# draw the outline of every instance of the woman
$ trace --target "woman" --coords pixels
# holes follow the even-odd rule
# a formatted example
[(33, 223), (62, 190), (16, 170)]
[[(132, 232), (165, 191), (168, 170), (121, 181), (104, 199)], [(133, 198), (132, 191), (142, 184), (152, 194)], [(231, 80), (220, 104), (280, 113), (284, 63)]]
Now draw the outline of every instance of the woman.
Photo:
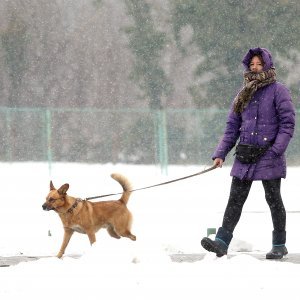
[(266, 255), (266, 259), (280, 259), (288, 253), (286, 246), (286, 213), (280, 191), (281, 178), (286, 178), (286, 162), (284, 154), (293, 135), (295, 123), (295, 112), (288, 89), (282, 84), (276, 81), (276, 73), (273, 65), (271, 53), (266, 48), (251, 48), (242, 61), (245, 68), (244, 77), (244, 85), (234, 100), (228, 116), (226, 128), (222, 139), (213, 155), (214, 165), (221, 168), (226, 156), (239, 139), (239, 144), (233, 166), (231, 171), (232, 181), (229, 199), (224, 215), (222, 226), (218, 230), (214, 241), (206, 237), (202, 239), (201, 244), (207, 250), (215, 253), (219, 257), (227, 254), (227, 250), (232, 238), (234, 230), (240, 218), (243, 206), (248, 196), (253, 180), (262, 180), (266, 200), (270, 208), (273, 225), (272, 240), (273, 246), (270, 252)]

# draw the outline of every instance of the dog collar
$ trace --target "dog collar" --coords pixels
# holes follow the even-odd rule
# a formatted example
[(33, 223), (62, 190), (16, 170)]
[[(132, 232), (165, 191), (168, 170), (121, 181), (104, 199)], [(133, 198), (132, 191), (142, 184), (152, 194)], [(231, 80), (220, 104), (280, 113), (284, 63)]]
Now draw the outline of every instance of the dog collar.
[(67, 211), (67, 213), (72, 213), (74, 209), (78, 206), (79, 202), (81, 202), (81, 199), (77, 198), (74, 203)]

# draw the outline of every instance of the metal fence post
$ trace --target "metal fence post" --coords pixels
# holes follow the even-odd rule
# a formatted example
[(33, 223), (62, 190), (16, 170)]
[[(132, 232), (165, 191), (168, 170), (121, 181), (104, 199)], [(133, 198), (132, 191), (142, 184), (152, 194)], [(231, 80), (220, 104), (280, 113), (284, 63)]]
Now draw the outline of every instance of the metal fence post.
[(155, 121), (156, 133), (156, 137), (158, 149), (158, 156), (161, 168), (161, 170), (162, 174), (167, 175), (168, 159), (168, 152), (167, 131), (167, 125), (166, 114), (165, 110), (160, 109), (162, 110), (156, 110), (155, 118), (156, 122)]
[(51, 144), (52, 126), (52, 122), (51, 113), (50, 109), (46, 109), (45, 113), (46, 115), (46, 129), (47, 149), (46, 148), (47, 154), (48, 168), (49, 172), (49, 176), (51, 176), (52, 166), (52, 149)]
[(11, 161), (12, 159), (12, 154), (11, 137), (11, 110), (9, 109), (5, 109), (6, 128), (6, 146), (5, 157), (7, 161)]

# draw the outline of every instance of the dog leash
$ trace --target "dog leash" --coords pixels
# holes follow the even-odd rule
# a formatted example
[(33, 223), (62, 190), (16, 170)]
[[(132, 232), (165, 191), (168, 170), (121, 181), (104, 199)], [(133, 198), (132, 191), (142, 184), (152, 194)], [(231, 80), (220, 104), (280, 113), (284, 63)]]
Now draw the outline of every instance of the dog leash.
[[(203, 174), (213, 170), (217, 168), (215, 165), (211, 167), (202, 171), (198, 172), (194, 174), (183, 177), (168, 181), (157, 184), (152, 185), (144, 187), (131, 190), (128, 192), (133, 192), (147, 189), (164, 185), (179, 181)], [(89, 200), (107, 197), (110, 196), (119, 195), (124, 193), (122, 192), (118, 192), (120, 193), (114, 193), (96, 196), (90, 197), (85, 198), (84, 200)]]

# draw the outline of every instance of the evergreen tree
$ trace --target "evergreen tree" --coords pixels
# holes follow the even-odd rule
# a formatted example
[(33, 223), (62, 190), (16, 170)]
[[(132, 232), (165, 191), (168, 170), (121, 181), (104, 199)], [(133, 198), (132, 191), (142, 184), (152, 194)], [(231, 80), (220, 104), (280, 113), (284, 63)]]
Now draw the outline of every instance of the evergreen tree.
[(158, 109), (162, 108), (161, 97), (163, 94), (167, 94), (170, 88), (170, 84), (160, 63), (160, 56), (161, 52), (164, 48), (166, 41), (166, 34), (155, 29), (155, 25), (151, 16), (150, 6), (146, 1), (140, 0), (125, 0), (128, 14), (133, 19), (133, 25), (126, 28), (126, 32), (129, 38), (129, 46), (134, 56), (135, 60), (133, 64), (132, 80), (138, 84), (145, 97), (149, 99), (151, 108)]
[(4, 52), (4, 59), (9, 71), (9, 75), (11, 82), (11, 90), (9, 95), (8, 104), (13, 107), (20, 105), (20, 97), (22, 85), (22, 80), (26, 67), (26, 58), (25, 54), (26, 50), (28, 35), (27, 37), (26, 26), (22, 20), (16, 14), (12, 14), (8, 27), (7, 31), (0, 34), (0, 43), (5, 51)]
[[(204, 97), (201, 91), (204, 87), (200, 85), (189, 87), (195, 101), (199, 107), (211, 106), (213, 103), (220, 107), (227, 107), (243, 82), (241, 75), (242, 70), (241, 61), (244, 54), (249, 48), (258, 46), (268, 48), (272, 51), (273, 55), (281, 55), (288, 58), (291, 49), (298, 49), (300, 44), (299, 37), (300, 30), (299, 23), (300, 2), (284, 0), (276, 1), (268, 0), (264, 1), (228, 0), (221, 1), (215, 0), (174, 0), (173, 4), (172, 21), (177, 42), (180, 46), (180, 31), (185, 26), (191, 26), (193, 30), (193, 41), (197, 46), (205, 59), (198, 65), (195, 73), (196, 77), (202, 79), (206, 77), (210, 79), (209, 83), (205, 83), (206, 93)], [(279, 66), (279, 76), (285, 77), (285, 70)]]

